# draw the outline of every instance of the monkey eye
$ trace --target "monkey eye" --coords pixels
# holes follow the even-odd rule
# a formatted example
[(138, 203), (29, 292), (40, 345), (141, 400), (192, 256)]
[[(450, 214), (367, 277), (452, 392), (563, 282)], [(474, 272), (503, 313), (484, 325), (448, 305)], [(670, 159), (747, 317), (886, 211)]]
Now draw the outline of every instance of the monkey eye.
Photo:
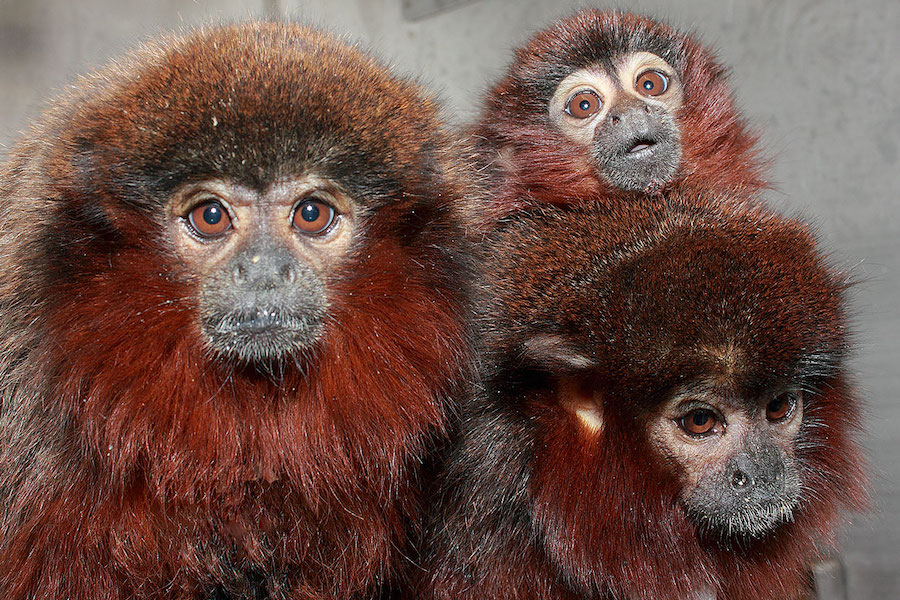
[(320, 235), (328, 231), (335, 219), (336, 215), (335, 209), (326, 203), (314, 198), (308, 198), (297, 205), (293, 215), (293, 225), (302, 232), (311, 235)]
[(768, 403), (766, 407), (766, 416), (769, 421), (774, 422), (779, 422), (787, 420), (793, 413), (797, 405), (802, 399), (802, 392), (800, 390), (781, 393)]
[(648, 70), (639, 75), (635, 84), (635, 89), (643, 95), (653, 97), (659, 96), (663, 94), (667, 91), (669, 83), (669, 78), (662, 72), (655, 70)]
[(597, 113), (602, 108), (602, 101), (599, 95), (594, 91), (589, 89), (585, 89), (577, 92), (570, 96), (566, 103), (565, 110), (566, 113), (578, 119), (585, 119)]
[(695, 409), (683, 416), (678, 421), (678, 425), (687, 433), (692, 436), (705, 436), (712, 432), (719, 420), (715, 412), (711, 410), (699, 408), (701, 409)]
[(200, 236), (209, 238), (219, 236), (231, 228), (231, 220), (226, 210), (220, 202), (214, 200), (203, 203), (192, 209), (188, 216), (188, 221), (192, 229)]

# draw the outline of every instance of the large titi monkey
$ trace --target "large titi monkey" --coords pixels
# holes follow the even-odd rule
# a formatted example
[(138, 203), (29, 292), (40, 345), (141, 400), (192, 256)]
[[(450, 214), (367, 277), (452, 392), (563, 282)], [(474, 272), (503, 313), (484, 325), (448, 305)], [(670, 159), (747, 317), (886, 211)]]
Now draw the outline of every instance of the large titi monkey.
[(455, 396), (467, 355), (463, 255), (455, 211), (467, 188), (434, 101), (413, 83), (394, 76), (364, 53), (301, 25), (251, 23), (206, 29), (152, 43), (71, 87), (17, 145), (0, 175), (0, 594), (5, 600), (90, 600), (240, 598), (303, 599), (368, 598), (396, 572), (405, 529), (416, 506), (414, 481), (424, 451), (443, 430), (447, 398)]
[(809, 587), (809, 565), (833, 543), (842, 509), (862, 507), (866, 497), (861, 454), (857, 444), (859, 400), (848, 373), (844, 274), (829, 269), (807, 226), (726, 197), (700, 198), (665, 194), (640, 203), (600, 201), (516, 211), (485, 236), (484, 249), (493, 259), (483, 275), (481, 390), (463, 409), (459, 434), (447, 454), (433, 497), (434, 505), (423, 548), (423, 569), (415, 597), (446, 600), (493, 598), (501, 600), (797, 600)]

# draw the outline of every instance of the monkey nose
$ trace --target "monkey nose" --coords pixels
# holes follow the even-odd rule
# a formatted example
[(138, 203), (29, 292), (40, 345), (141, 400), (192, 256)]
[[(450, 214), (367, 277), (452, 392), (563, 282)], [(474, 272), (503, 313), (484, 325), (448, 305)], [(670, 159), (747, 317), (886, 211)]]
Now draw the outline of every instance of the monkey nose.
[(741, 495), (748, 494), (761, 483), (758, 479), (758, 473), (753, 458), (747, 455), (742, 454), (735, 457), (728, 466), (726, 473), (726, 485), (729, 485), (733, 492)]
[(291, 256), (280, 253), (270, 253), (264, 254), (252, 253), (243, 257), (239, 257), (232, 266), (231, 273), (232, 281), (242, 289), (253, 290), (274, 290), (293, 283), (297, 278), (296, 262)]
[(752, 485), (752, 478), (742, 470), (737, 469), (732, 473), (731, 480), (731, 485), (734, 490), (740, 491)]

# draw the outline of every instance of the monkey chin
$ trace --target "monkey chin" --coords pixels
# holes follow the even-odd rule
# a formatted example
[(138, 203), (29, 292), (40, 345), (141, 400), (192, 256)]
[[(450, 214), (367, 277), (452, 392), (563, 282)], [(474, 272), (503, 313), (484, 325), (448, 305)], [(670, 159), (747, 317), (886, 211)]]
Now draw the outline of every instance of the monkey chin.
[(321, 334), (325, 315), (318, 312), (295, 314), (283, 311), (271, 311), (259, 310), (251, 313), (232, 313), (207, 315), (203, 320), (201, 327), (206, 341), (211, 350), (226, 360), (242, 364), (269, 367), (292, 360), (309, 353), (315, 345)]
[(799, 498), (790, 494), (785, 494), (765, 502), (734, 503), (730, 506), (713, 507), (699, 498), (691, 498), (686, 501), (685, 509), (688, 516), (698, 529), (701, 536), (712, 538), (725, 547), (739, 544), (743, 540), (764, 538), (773, 533), (781, 526), (794, 520), (794, 511), (798, 508)]

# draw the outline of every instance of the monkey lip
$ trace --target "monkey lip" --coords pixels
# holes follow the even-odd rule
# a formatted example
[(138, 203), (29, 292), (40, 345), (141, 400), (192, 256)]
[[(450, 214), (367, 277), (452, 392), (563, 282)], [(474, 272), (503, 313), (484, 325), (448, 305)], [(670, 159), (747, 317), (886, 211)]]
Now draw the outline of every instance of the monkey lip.
[(213, 348), (223, 353), (249, 362), (276, 359), (309, 346), (316, 341), (322, 325), (322, 316), (314, 311), (296, 313), (291, 311), (258, 309), (245, 312), (229, 313), (208, 319), (204, 324), (205, 333)]
[(289, 330), (295, 328), (293, 323), (294, 319), (286, 318), (282, 315), (274, 312), (260, 311), (256, 313), (234, 321), (230, 323), (231, 329), (238, 330), (251, 334), (256, 333), (263, 333), (274, 330), (285, 329)]
[(655, 141), (647, 139), (642, 139), (636, 141), (627, 152), (631, 155), (636, 155), (640, 153), (647, 153), (652, 152), (652, 148), (656, 145)]
[(294, 334), (302, 334), (310, 330), (312, 324), (306, 319), (286, 313), (261, 310), (254, 313), (243, 315), (238, 315), (222, 320), (216, 328), (219, 333), (242, 339), (257, 338), (273, 338), (288, 337)]

